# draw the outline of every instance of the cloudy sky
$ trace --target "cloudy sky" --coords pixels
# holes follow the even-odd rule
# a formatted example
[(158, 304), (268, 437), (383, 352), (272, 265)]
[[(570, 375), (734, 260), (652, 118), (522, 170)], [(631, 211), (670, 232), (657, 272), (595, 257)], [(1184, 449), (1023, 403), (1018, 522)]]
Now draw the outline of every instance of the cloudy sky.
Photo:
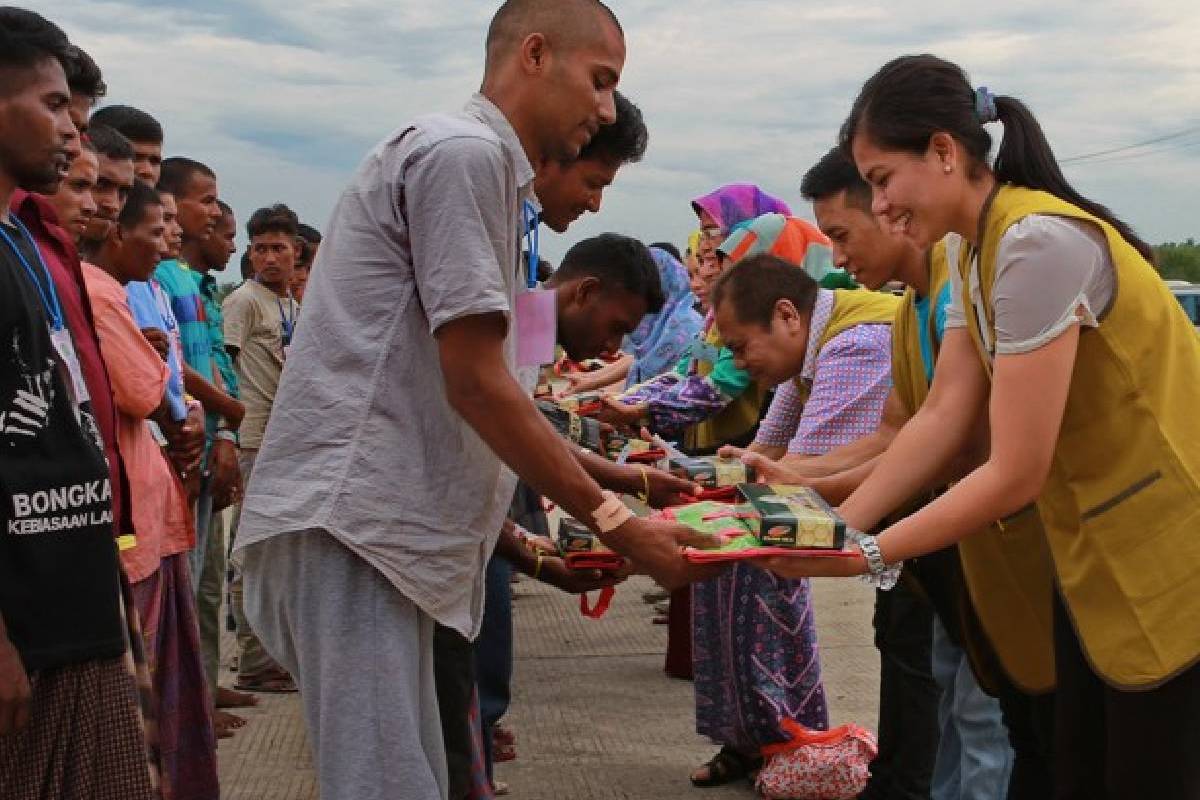
[[(1064, 165), (1079, 189), (1109, 205), (1154, 243), (1200, 235), (1200, 46), (1200, 3), (1183, 0), (982, 3), (773, 0), (611, 0), (627, 32), (629, 54), (621, 87), (643, 110), (652, 135), (647, 159), (622, 171), (599, 214), (582, 220), (565, 237), (542, 236), (543, 252), (554, 260), (575, 240), (607, 230), (683, 243), (694, 222), (687, 200), (727, 181), (752, 181), (792, 203), (797, 215), (810, 214), (797, 195), (800, 175), (828, 148), (859, 86), (880, 64), (901, 53), (932, 52), (964, 65), (976, 83), (1025, 100), (1040, 118), (1061, 159), (1161, 139), (1156, 143)], [(283, 200), (317, 228), (323, 225), (345, 181), (370, 145), (417, 114), (458, 108), (480, 83), (483, 35), (496, 3), (489, 0), (210, 0), (202, 4), (148, 0), (39, 0), (31, 6), (56, 21), (101, 64), (110, 88), (109, 101), (136, 105), (154, 113), (167, 127), (167, 152), (200, 158), (218, 171), (222, 193), (243, 219), (259, 205)]]

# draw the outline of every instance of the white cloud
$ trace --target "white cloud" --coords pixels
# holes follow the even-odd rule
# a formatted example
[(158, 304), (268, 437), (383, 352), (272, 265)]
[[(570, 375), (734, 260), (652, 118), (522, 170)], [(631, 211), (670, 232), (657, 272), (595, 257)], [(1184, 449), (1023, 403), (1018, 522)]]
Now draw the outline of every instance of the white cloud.
[[(1191, 40), (1200, 25), (1200, 5), (1162, 0), (1137, 3), (945, 2), (914, 0), (901, 6), (864, 0), (825, 5), (784, 0), (666, 2), (662, 0), (613, 0), (630, 41), (623, 90), (642, 107), (652, 132), (647, 161), (623, 170), (599, 214), (579, 222), (567, 237), (542, 237), (548, 256), (562, 255), (569, 243), (602, 230), (621, 230), (644, 238), (682, 241), (693, 224), (687, 200), (724, 182), (750, 180), (787, 199), (799, 214), (808, 214), (796, 191), (802, 174), (830, 145), (860, 83), (885, 61), (901, 53), (931, 51), (957, 61), (996, 92), (1019, 96), (1035, 110), (1061, 157), (1122, 145), (1200, 124), (1200, 56)], [(458, 107), (477, 86), (482, 65), (482, 40), (493, 5), (472, 0), (340, 0), (212, 0), (201, 6), (140, 0), (57, 0), (37, 9), (62, 25), (104, 68), (112, 101), (136, 104), (159, 116), (167, 127), (168, 151), (202, 159), (218, 170), (223, 193), (244, 218), (258, 205), (285, 200), (315, 225), (323, 222), (355, 164), (370, 144), (418, 113)], [(1183, 141), (1152, 155), (1067, 167), (1071, 178), (1155, 241), (1198, 235), (1193, 195), (1200, 178), (1200, 148)]]

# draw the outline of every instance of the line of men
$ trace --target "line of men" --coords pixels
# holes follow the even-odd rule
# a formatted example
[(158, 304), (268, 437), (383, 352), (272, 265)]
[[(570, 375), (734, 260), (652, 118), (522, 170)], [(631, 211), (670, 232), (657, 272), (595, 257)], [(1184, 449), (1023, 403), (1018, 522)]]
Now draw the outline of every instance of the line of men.
[[(54, 495), (65, 450), (47, 434), (52, 416), (44, 414), (9, 443), (10, 468), (32, 470), (46, 488), (16, 493), (6, 521), (30, 537), (3, 540), (6, 575), (0, 704), (0, 777), (33, 797), (71, 797), (94, 789), (98, 796), (217, 796), (214, 736), (227, 736), (246, 722), (223, 709), (255, 703), (252, 696), (217, 684), (220, 596), (225, 583), (224, 510), (239, 500), (266, 428), (320, 236), (282, 205), (261, 209), (247, 223), (251, 241), (241, 268), (247, 281), (222, 302), (215, 277), (234, 251), (235, 217), (219, 197), (216, 172), (200, 161), (163, 157), (164, 129), (149, 113), (125, 105), (92, 110), (107, 91), (99, 67), (52, 23), (29, 11), (0, 9), (4, 89), (3, 166), (12, 185), (9, 277), (47, 302), (8, 309), (27, 330), (13, 331), (12, 380), (35, 383), (28, 401), (45, 413), (65, 403), (75, 420), (66, 434), (77, 449), (95, 445), (107, 473), (74, 507), (43, 507), (38, 497)], [(578, 359), (609, 350), (662, 302), (654, 263), (643, 245), (623, 236), (593, 239), (570, 252), (548, 288), (558, 293), (559, 341)], [(539, 220), (560, 232), (585, 211), (598, 211), (603, 191), (623, 164), (641, 159), (648, 136), (637, 107), (618, 97), (623, 125), (608, 124), (580, 158), (555, 160), (539, 182)], [(229, 600), (238, 631), (238, 688), (247, 691), (296, 691), (292, 677), (262, 649), (242, 613), (240, 572), (235, 558)], [(455, 633), (442, 656), (441, 700), (452, 711), (446, 728), (451, 761), (466, 729), (465, 695), (475, 683), (470, 661), (451, 657), (464, 638)], [(529, 551), (508, 527), (501, 549), (517, 566), (566, 591), (579, 593), (610, 585), (614, 579), (573, 572), (555, 558), (528, 559)], [(49, 581), (45, 572), (18, 568), (48, 545), (31, 534), (78, 528), (90, 533), (92, 550), (51, 545), (68, 568)], [(42, 629), (20, 609), (38, 592), (93, 610), (72, 625)], [(645, 480), (637, 469), (615, 467), (596, 456), (591, 463), (616, 489), (631, 490)], [(48, 736), (81, 704), (112, 712), (68, 736)], [(691, 486), (658, 472), (649, 487), (659, 500)], [(48, 317), (52, 348), (28, 352), (38, 334), (38, 310)], [(486, 663), (487, 675), (511, 670), (511, 653)], [(98, 747), (101, 727), (121, 746)], [(486, 698), (506, 702), (506, 685)]]
[(239, 692), (218, 686), (221, 595), (227, 582), (223, 511), (238, 500), (266, 423), (320, 235), (282, 204), (261, 209), (248, 220), (250, 278), (223, 300), (216, 278), (235, 250), (236, 221), (232, 209), (218, 199), (217, 176), (206, 164), (183, 157), (163, 159), (163, 128), (150, 114), (124, 105), (91, 111), (107, 90), (99, 67), (52, 22), (25, 9), (0, 7), (0, 180), (5, 297), (1, 479), (7, 496), (0, 560), (0, 785), (22, 797), (218, 797), (215, 742), (246, 722), (223, 709), (256, 704), (252, 691), (295, 691), (290, 678), (262, 649), (241, 617), (237, 579), (232, 586), (239, 647)]

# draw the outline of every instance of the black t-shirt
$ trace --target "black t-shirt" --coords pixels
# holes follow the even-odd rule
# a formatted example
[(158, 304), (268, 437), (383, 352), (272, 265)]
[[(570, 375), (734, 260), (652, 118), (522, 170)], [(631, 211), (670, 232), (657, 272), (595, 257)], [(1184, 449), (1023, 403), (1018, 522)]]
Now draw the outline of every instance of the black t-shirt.
[(49, 296), (48, 280), (33, 248), (16, 227), (0, 224), (32, 269), (36, 285), (9, 244), (0, 236), (0, 608), (9, 636), (29, 671), (121, 655), (125, 647), (119, 603), (119, 561), (112, 531), (111, 487), (97, 427), (89, 412), (90, 404), (78, 405), (70, 387), (70, 375), (51, 338), (48, 315), (39, 291)]

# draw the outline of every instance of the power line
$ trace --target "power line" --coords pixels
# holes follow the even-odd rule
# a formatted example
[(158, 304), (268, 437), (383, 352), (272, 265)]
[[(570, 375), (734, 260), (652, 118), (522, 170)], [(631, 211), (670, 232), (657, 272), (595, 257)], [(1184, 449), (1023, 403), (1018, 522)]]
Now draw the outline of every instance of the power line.
[(1080, 166), (1089, 166), (1116, 162), (1133, 161), (1147, 157), (1173, 153), (1178, 153), (1190, 150), (1200, 145), (1200, 136), (1195, 135), (1174, 140), (1164, 146), (1132, 151), (1124, 151), (1109, 155), (1089, 159), (1085, 161), (1075, 161), (1074, 164)]
[[(1181, 131), (1152, 138), (1136, 143), (1078, 155), (1060, 160), (1060, 164), (1076, 163), (1139, 149), (1152, 145), (1168, 142), (1200, 131), (1200, 126), (1194, 126)], [(1150, 152), (1160, 152), (1156, 150)]]

